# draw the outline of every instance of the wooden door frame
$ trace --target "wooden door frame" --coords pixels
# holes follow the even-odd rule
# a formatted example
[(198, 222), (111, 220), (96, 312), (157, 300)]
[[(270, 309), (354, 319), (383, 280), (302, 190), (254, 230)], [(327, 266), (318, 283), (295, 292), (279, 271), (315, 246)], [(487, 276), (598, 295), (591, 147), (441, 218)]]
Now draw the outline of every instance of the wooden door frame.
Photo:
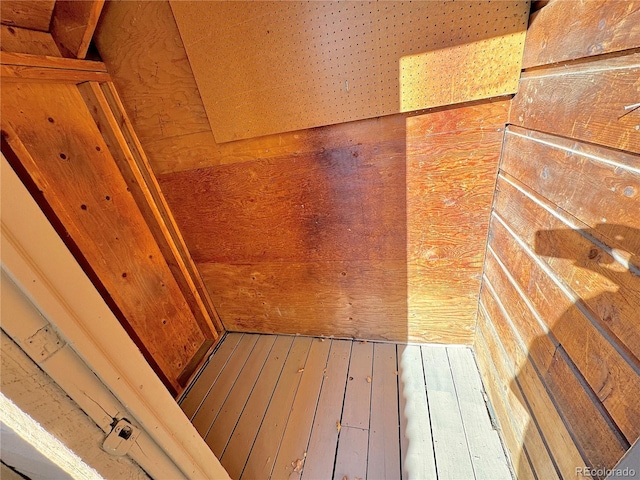
[[(120, 404), (126, 406), (126, 412), (120, 412), (133, 420), (142, 430), (138, 442), (144, 451), (138, 455), (130, 454), (154, 477), (165, 477), (169, 472), (178, 470), (185, 478), (229, 478), (222, 466), (192, 425), (111, 311), (6, 160), (3, 155), (2, 160), (2, 268), (41, 312), (58, 333), (73, 349), (110, 395)], [(11, 319), (6, 317), (3, 321), (3, 330), (12, 330)], [(84, 399), (71, 396), (81, 406)]]

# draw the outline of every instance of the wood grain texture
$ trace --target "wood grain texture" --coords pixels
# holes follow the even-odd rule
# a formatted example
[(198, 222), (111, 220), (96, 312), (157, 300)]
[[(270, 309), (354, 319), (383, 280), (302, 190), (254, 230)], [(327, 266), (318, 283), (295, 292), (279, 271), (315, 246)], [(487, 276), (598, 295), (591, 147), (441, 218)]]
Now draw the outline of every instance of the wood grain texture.
[(178, 163), (176, 155), (188, 162), (202, 164), (217, 149), (198, 90), (175, 22), (168, 1), (106, 2), (94, 39), (101, 56), (108, 67), (127, 112), (156, 173), (162, 173), (167, 170), (162, 165)]
[(245, 265), (205, 264), (198, 265), (215, 304), (228, 329), (232, 330), (271, 333), (305, 334), (370, 339), (401, 339), (407, 337), (406, 268), (404, 262), (336, 261), (332, 262), (288, 263), (277, 262)]
[[(500, 222), (494, 225), (494, 247), (538, 309), (542, 317), (577, 365), (600, 398), (618, 421), (622, 429), (632, 441), (640, 435), (638, 431), (628, 430), (638, 421), (626, 417), (638, 415), (630, 405), (633, 391), (638, 390), (638, 326), (634, 320), (640, 307), (640, 278), (627, 271), (599, 247), (583, 235), (588, 229), (574, 230), (507, 185), (501, 186), (496, 204), (501, 216), (517, 236), (527, 244), (526, 253)], [(557, 286), (557, 280), (565, 281), (573, 298), (563, 295)], [(534, 261), (536, 254), (541, 255), (544, 263), (540, 264)], [(579, 305), (574, 306), (575, 298), (580, 298)], [(609, 399), (612, 387), (616, 392)], [(581, 335), (574, 334), (577, 327)]]
[(50, 33), (5, 25), (0, 25), (0, 49), (7, 52), (20, 53), (49, 56), (60, 56), (60, 52)]
[(518, 478), (533, 476), (534, 471), (539, 478), (560, 478), (531, 410), (523, 395), (521, 387), (515, 374), (514, 359), (504, 348), (503, 341), (512, 341), (511, 337), (501, 337), (491, 323), (498, 322), (496, 315), (487, 313), (483, 306), (490, 297), (483, 288), (483, 298), (478, 317), (478, 330), (474, 351), (491, 404), (494, 409), (510, 454), (510, 458)]
[[(432, 111), (406, 120), (397, 116), (302, 132), (301, 143), (284, 144), (282, 153), (297, 147), (310, 152), (254, 161), (162, 174), (159, 181), (226, 326), (234, 330), (344, 336), (358, 338), (466, 343), (472, 341), (483, 254), (507, 104), (503, 99)], [(311, 320), (320, 315), (325, 320), (321, 323)]]
[(105, 64), (101, 62), (84, 60), (70, 59), (53, 56), (45, 56), (29, 54), (9, 52), (0, 52), (0, 63), (4, 65), (10, 65), (30, 67), (40, 67), (44, 69), (56, 69), (102, 73), (108, 73)]
[(509, 120), (514, 124), (528, 128), (633, 152), (640, 153), (640, 119), (640, 109), (630, 110), (623, 107), (637, 104), (640, 87), (640, 53), (631, 53), (627, 55), (566, 67), (546, 68), (523, 74), (518, 94), (513, 99)]
[(29, 29), (49, 32), (51, 18), (55, 3), (55, 0), (3, 0), (0, 5), (0, 19), (3, 24)]
[[(269, 2), (228, 5), (221, 3), (170, 2), (217, 141), (224, 142), (380, 116), (508, 94), (516, 91), (529, 3), (508, 1), (487, 9), (482, 2), (468, 2), (462, 7), (444, 2), (391, 3), (361, 2), (346, 7), (339, 3)], [(205, 25), (216, 24), (216, 30), (206, 30)], [(211, 55), (213, 44), (217, 55)]]
[[(522, 67), (527, 68), (555, 63), (640, 47), (640, 3), (636, 1), (612, 2), (601, 0), (589, 2), (589, 8), (584, 8), (581, 4), (571, 1), (556, 0), (550, 2), (541, 9), (530, 23), (526, 37)], [(570, 19), (570, 28), (567, 28), (566, 20)]]
[[(487, 396), (497, 417), (497, 425), (509, 456), (513, 471), (517, 479), (536, 479), (528, 456), (527, 447), (516, 435), (512, 417), (506, 407), (506, 403), (501, 395), (496, 390), (499, 383), (498, 376), (482, 333), (479, 329), (474, 342), (474, 351), (478, 361), (483, 382), (486, 386)], [(483, 313), (479, 312), (479, 322)], [(559, 478), (555, 475), (547, 478)]]
[[(538, 428), (549, 450), (549, 454), (557, 467), (561, 476), (574, 475), (576, 466), (582, 466), (590, 464), (582, 456), (576, 445), (576, 441), (564, 423), (547, 391), (535, 365), (527, 355), (528, 344), (524, 343), (516, 329), (514, 320), (504, 308), (500, 308), (487, 319), (496, 326), (497, 334), (493, 336), (504, 346), (508, 354), (507, 361), (513, 363), (513, 373), (501, 376), (502, 381), (508, 381), (508, 388), (515, 392), (519, 387), (522, 392), (522, 397), (528, 406), (535, 421), (531, 422), (524, 426), (523, 434), (527, 439), (532, 435), (528, 432), (534, 428)], [(544, 463), (545, 450), (539, 450), (540, 445), (530, 444), (531, 448), (529, 456), (536, 467), (536, 472), (549, 468)], [(490, 289), (493, 300), (497, 300), (497, 294), (495, 290)], [(483, 284), (483, 293), (490, 284), (486, 280)], [(542, 469), (536, 461), (536, 457), (543, 460)], [(511, 456), (523, 454), (518, 450)], [(490, 336), (485, 336), (487, 342), (490, 342)], [(488, 302), (483, 299), (483, 306)]]
[(75, 86), (63, 85), (3, 84), (3, 131), (16, 131), (7, 137), (9, 144), (22, 143), (27, 155), (19, 161), (44, 197), (39, 199), (50, 206), (123, 315), (119, 318), (139, 342), (147, 357), (155, 361), (171, 388), (178, 392), (183, 387), (176, 381), (185, 366), (199, 349), (204, 339), (185, 300), (110, 153)]
[[(453, 110), (410, 118), (407, 127), (407, 218), (408, 304), (410, 320), (418, 325), (437, 321), (442, 327), (432, 326), (433, 334), (427, 341), (447, 342), (447, 332), (458, 332), (453, 342), (470, 344), (477, 308), (477, 303), (490, 208), (502, 139), (502, 130), (506, 118), (504, 101), (460, 109), (465, 113)], [(450, 128), (463, 128), (454, 132)]]
[[(584, 224), (580, 228), (589, 230), (590, 234), (625, 253), (630, 263), (640, 266), (640, 236), (629, 234), (639, 227), (636, 213), (640, 208), (640, 156), (512, 126), (507, 131), (501, 169), (532, 189), (531, 195), (547, 198), (551, 204), (569, 212)], [(531, 161), (523, 162), (521, 158), (530, 158)]]
[[(122, 105), (112, 84), (99, 85), (92, 83), (84, 83), (79, 89), (121, 172), (160, 248), (204, 336), (210, 339), (212, 344), (224, 330), (184, 242), (139, 142), (123, 109)], [(183, 372), (182, 377), (188, 378), (195, 369), (200, 358), (194, 358)]]
[(558, 289), (549, 276), (527, 257), (526, 253), (522, 252), (505, 230), (495, 224), (492, 245), (509, 270), (514, 272), (514, 279), (547, 325), (552, 334), (569, 356), (574, 367), (578, 369), (597, 397), (596, 404), (601, 402), (622, 431), (631, 439), (638, 438), (637, 423), (638, 412), (634, 402), (635, 392), (640, 388), (636, 365), (629, 365), (624, 356), (619, 355), (609, 341), (562, 292)]
[[(160, 177), (160, 182), (196, 262), (247, 263), (278, 261), (297, 262), (331, 260), (395, 260), (403, 258), (406, 245), (402, 227), (404, 223), (404, 138), (395, 141), (334, 149), (329, 144), (323, 153), (229, 165), (182, 172)], [(247, 242), (246, 232), (251, 232), (252, 240)]]
[(85, 58), (90, 43), (100, 16), (105, 0), (56, 0), (51, 20), (51, 34), (64, 56), (74, 58)]

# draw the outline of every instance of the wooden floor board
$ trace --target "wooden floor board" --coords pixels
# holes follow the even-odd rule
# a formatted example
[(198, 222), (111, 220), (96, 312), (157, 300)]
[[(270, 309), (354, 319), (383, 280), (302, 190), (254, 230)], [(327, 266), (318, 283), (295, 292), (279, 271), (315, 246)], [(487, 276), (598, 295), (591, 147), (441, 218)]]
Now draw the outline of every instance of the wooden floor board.
[(436, 467), (431, 434), (431, 426), (420, 347), (415, 345), (398, 345), (398, 360), (400, 380), (399, 386), (401, 441), (402, 479), (421, 479), (436, 478)]
[(192, 420), (193, 425), (202, 436), (206, 435), (217, 416), (223, 403), (231, 389), (257, 341), (259, 336), (254, 334), (246, 334), (241, 339), (237, 347), (236, 347), (200, 408)]
[(448, 359), (446, 347), (421, 347), (422, 352), (429, 407), (434, 449), (437, 468), (438, 478), (456, 480), (465, 478), (474, 479), (474, 474), (461, 415)]
[(267, 410), (241, 477), (246, 480), (257, 480), (270, 478), (273, 466), (288, 418), (293, 401), (297, 392), (298, 388), (311, 345), (313, 339), (306, 337), (297, 337), (294, 341), (277, 384), (269, 406)]
[(448, 357), (468, 445), (474, 473), (477, 480), (511, 480), (511, 475), (498, 433), (494, 430), (490, 419), (487, 413), (487, 409), (483, 395), (483, 388), (471, 349), (458, 347), (447, 349)]
[(225, 337), (213, 356), (197, 379), (195, 383), (182, 400), (180, 406), (185, 414), (191, 419), (196, 413), (205, 398), (214, 384), (218, 376), (242, 337), (243, 333), (229, 333)]
[(378, 478), (383, 478), (387, 480), (400, 479), (401, 475), (400, 458), (400, 429), (398, 411), (398, 373), (396, 345), (379, 343), (374, 345), (370, 425), (369, 434), (367, 477), (371, 479)]
[(279, 336), (276, 341), (271, 353), (245, 407), (244, 413), (240, 419), (220, 459), (222, 464), (233, 479), (238, 479), (241, 475), (272, 396), (293, 342), (293, 336)]
[(355, 427), (368, 430), (369, 426), (369, 419), (371, 391), (373, 356), (373, 343), (353, 342), (346, 392), (341, 423), (345, 426)]
[(338, 430), (337, 425), (341, 417), (349, 363), (352, 345), (351, 341), (333, 340), (331, 346), (326, 372), (324, 378), (307, 452), (307, 456), (303, 467), (302, 478), (308, 480), (323, 478), (331, 478), (338, 444)]
[(232, 479), (369, 479), (511, 479), (510, 463), (489, 417), (479, 373), (471, 349), (458, 346), (410, 345), (274, 335), (228, 334), (196, 382), (212, 382), (194, 385), (186, 398), (189, 410), (195, 412), (194, 422)]
[(242, 381), (236, 381), (224, 403), (205, 440), (218, 459), (222, 454), (229, 440), (261, 371), (275, 342), (276, 336), (266, 335), (260, 337), (238, 377)]
[(368, 432), (367, 430), (354, 427), (342, 427), (339, 437), (339, 442), (333, 479), (337, 480), (352, 479), (365, 479), (367, 472)]
[(306, 457), (307, 449), (324, 373), (327, 363), (330, 346), (329, 342), (314, 339), (312, 344), (297, 392), (273, 469), (273, 478), (299, 478)]

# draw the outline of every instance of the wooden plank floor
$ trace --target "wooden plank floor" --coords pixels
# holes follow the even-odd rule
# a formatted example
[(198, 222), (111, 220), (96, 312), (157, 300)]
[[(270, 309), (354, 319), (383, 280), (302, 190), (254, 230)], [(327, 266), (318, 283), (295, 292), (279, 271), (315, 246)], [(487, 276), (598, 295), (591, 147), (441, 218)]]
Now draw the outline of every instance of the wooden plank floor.
[(233, 479), (370, 479), (469, 479), (512, 480), (510, 468), (497, 432), (493, 427), (485, 405), (481, 380), (471, 350), (462, 346), (404, 345), (287, 336), (229, 333), (224, 339), (194, 384), (181, 401), (182, 408)]

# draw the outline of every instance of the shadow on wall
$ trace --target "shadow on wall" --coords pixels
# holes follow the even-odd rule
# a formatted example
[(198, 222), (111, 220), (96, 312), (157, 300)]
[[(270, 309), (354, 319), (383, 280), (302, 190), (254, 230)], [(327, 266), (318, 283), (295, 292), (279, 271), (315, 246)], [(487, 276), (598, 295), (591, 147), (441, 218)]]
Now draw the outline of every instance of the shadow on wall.
[[(523, 448), (521, 462), (529, 462), (535, 471), (537, 462), (547, 455), (561, 478), (567, 476), (604, 478), (637, 437), (637, 406), (639, 362), (637, 356), (638, 326), (633, 324), (633, 319), (638, 320), (638, 314), (632, 305), (638, 303), (640, 288), (639, 250), (640, 230), (622, 225), (598, 224), (595, 228), (578, 230), (567, 229), (536, 231), (535, 252), (554, 272), (563, 271), (562, 276), (570, 281), (571, 287), (557, 285), (548, 279), (556, 292), (545, 288), (544, 282), (534, 282), (531, 274), (528, 286), (522, 286), (540, 313), (548, 333), (538, 337), (528, 346), (527, 355), (510, 387), (518, 397), (522, 394), (532, 417), (524, 432), (523, 442), (534, 442), (538, 437), (538, 445), (548, 451), (530, 452)], [(553, 352), (546, 366), (535, 360), (536, 353), (548, 349), (550, 344)], [(531, 391), (532, 379), (535, 375), (547, 391)], [(546, 303), (551, 311), (558, 310), (558, 317), (545, 317), (542, 302)], [(553, 299), (561, 297), (572, 304), (559, 310)], [(545, 406), (541, 399), (547, 395), (552, 400)]]

